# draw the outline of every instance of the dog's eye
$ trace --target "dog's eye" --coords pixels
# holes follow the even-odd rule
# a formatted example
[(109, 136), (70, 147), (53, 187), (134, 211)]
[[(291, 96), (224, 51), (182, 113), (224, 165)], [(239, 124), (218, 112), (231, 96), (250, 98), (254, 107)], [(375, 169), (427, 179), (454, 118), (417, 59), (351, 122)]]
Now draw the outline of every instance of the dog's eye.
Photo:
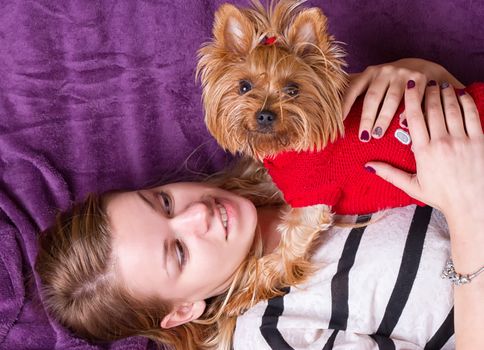
[(251, 83), (245, 80), (241, 80), (239, 83), (239, 92), (241, 95), (246, 93), (250, 91), (252, 88), (252, 87)]
[(297, 84), (291, 84), (287, 86), (286, 86), (283, 91), (288, 95), (292, 97), (297, 96), (299, 93), (299, 89)]

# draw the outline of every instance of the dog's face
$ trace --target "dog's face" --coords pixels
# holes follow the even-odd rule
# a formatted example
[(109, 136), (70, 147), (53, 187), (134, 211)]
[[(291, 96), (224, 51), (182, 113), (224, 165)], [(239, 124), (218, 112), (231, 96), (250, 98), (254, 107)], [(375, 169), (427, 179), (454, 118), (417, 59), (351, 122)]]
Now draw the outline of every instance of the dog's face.
[(326, 32), (326, 19), (320, 10), (315, 8), (299, 10), (300, 1), (281, 1), (268, 11), (256, 2), (253, 8), (241, 10), (231, 5), (222, 5), (215, 15), (214, 41), (203, 46), (199, 54), (198, 74), (202, 79), (206, 126), (221, 146), (233, 153), (239, 152), (259, 159), (287, 150), (319, 149), (335, 139), (343, 130), (341, 111), (341, 93), (346, 83), (341, 51)]

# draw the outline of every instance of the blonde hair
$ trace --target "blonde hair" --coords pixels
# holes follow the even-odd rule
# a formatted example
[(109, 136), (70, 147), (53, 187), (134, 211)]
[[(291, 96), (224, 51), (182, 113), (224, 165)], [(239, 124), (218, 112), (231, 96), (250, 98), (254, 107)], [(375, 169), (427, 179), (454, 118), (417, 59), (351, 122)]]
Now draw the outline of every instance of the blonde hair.
[[(137, 335), (147, 337), (159, 343), (172, 345), (177, 349), (230, 349), (236, 317), (257, 301), (281, 294), (282, 284), (272, 286), (274, 279), (267, 278), (270, 294), (258, 294), (258, 286), (266, 269), (267, 257), (263, 256), (260, 232), (256, 232), (256, 238), (248, 255), (236, 271), (231, 285), (226, 292), (207, 301), (207, 308), (199, 319), (180, 326), (168, 329), (160, 328), (161, 319), (171, 310), (171, 302), (157, 298), (137, 298), (119, 283), (114, 272), (109, 222), (105, 208), (105, 196), (90, 194), (84, 202), (74, 205), (70, 211), (58, 215), (55, 224), (39, 236), (39, 251), (35, 267), (42, 281), (41, 291), (46, 309), (61, 323), (79, 335), (92, 341), (109, 341)], [(250, 199), (258, 206), (281, 206), (283, 202), (281, 194), (268, 179), (267, 171), (258, 164), (248, 161), (240, 161), (230, 170), (208, 177), (205, 181)]]

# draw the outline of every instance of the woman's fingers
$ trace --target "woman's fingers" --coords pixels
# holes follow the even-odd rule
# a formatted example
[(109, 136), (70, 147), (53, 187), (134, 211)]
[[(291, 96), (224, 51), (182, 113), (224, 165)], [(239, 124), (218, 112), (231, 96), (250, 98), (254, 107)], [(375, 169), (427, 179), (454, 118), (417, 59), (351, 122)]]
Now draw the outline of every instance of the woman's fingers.
[[(424, 75), (412, 72), (406, 72), (399, 74), (396, 78), (385, 84), (381, 83), (379, 89), (383, 92), (383, 86), (389, 85), (384, 97), (376, 96), (376, 98), (380, 98), (383, 102), (379, 114), (375, 117), (378, 107), (373, 106), (369, 107), (368, 115), (374, 119), (373, 128), (371, 135), (376, 139), (380, 138), (384, 135), (393, 119), (403, 97), (405, 89), (405, 77), (409, 75), (415, 77), (411, 79), (415, 82), (419, 97), (421, 102), (425, 90), (426, 78)], [(388, 76), (383, 78), (388, 80)], [(375, 88), (380, 85), (375, 84)], [(365, 109), (362, 114), (365, 115)]]
[(442, 82), (441, 86), (442, 102), (444, 110), (445, 120), (447, 125), (447, 129), (450, 134), (456, 136), (465, 136), (464, 122), (462, 116), (459, 103), (458, 101), (453, 87), (446, 82)]
[(447, 130), (445, 122), (444, 113), (442, 106), (441, 95), (440, 89), (435, 81), (431, 81), (428, 85), (425, 94), (425, 113), (427, 120), (428, 127), (431, 138), (438, 138), (447, 135)]
[(458, 90), (458, 98), (461, 104), (464, 115), (464, 119), (465, 125), (467, 131), (467, 135), (471, 138), (482, 137), (483, 133), (482, 127), (478, 110), (472, 97), (467, 94), (464, 90)]
[(350, 83), (344, 94), (342, 106), (343, 106), (343, 119), (346, 118), (358, 96), (365, 92), (370, 82), (370, 77), (365, 69), (365, 72), (356, 74), (352, 74), (350, 77)]
[(415, 174), (410, 174), (404, 171), (394, 167), (386, 163), (380, 162), (368, 162), (365, 166), (368, 171), (372, 171), (371, 169), (375, 170), (376, 175), (380, 176), (381, 178), (399, 188), (405, 192), (410, 196), (414, 198), (419, 199), (418, 197), (421, 192), (420, 186), (418, 182)]
[(371, 172), (374, 168), (377, 175), (403, 190), (411, 196), (440, 210), (445, 213), (450, 213), (469, 204), (464, 210), (470, 212), (474, 210), (472, 203), (474, 197), (481, 198), (484, 167), (484, 136), (477, 109), (471, 97), (461, 91), (456, 98), (453, 88), (444, 85), (443, 89), (431, 83), (426, 92), (425, 112), (427, 119), (426, 123), (415, 81), (409, 80), (405, 92), (405, 113), (413, 143), (416, 165), (416, 174), (410, 174), (386, 164), (370, 161), (366, 165)]
[(363, 104), (360, 126), (359, 132), (360, 140), (365, 142), (370, 140), (371, 135), (379, 107), (387, 91), (388, 85), (388, 79), (380, 78), (373, 81), (368, 90), (365, 96)]
[(421, 99), (420, 94), (416, 86), (415, 81), (409, 80), (407, 83), (407, 87), (405, 91), (405, 114), (412, 140), (413, 146), (418, 147), (425, 145), (429, 142), (429, 136), (427, 128), (421, 107)]
[(384, 101), (379, 114), (374, 124), (372, 135), (375, 138), (380, 138), (384, 135), (394, 116), (402, 99), (405, 89), (403, 83), (399, 83), (397, 84), (391, 84), (387, 91), (385, 96)]

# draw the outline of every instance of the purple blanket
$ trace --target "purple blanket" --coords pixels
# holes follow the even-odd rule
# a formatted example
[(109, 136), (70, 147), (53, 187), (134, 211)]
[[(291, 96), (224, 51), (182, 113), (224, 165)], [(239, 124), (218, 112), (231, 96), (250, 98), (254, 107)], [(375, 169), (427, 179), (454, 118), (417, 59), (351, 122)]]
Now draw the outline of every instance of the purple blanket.
[[(212, 172), (230, 160), (210, 137), (203, 123), (199, 86), (194, 77), (197, 47), (210, 38), (213, 13), (222, 1), (208, 0), (165, 1), (161, 0), (92, 0), (2, 0), (0, 4), (0, 321), (0, 349), (150, 349), (153, 345), (140, 338), (128, 339), (104, 346), (91, 345), (73, 336), (47, 316), (39, 299), (37, 281), (31, 272), (36, 253), (36, 234), (49, 225), (57, 210), (67, 208), (72, 201), (82, 199), (88, 192), (147, 186), (162, 180), (192, 177), (197, 171)], [(330, 30), (339, 40), (347, 43), (349, 71), (357, 71), (369, 65), (411, 56), (439, 61), (465, 83), (484, 79), (484, 2), (462, 1), (377, 0), (369, 2), (324, 0), (309, 3), (323, 8), (329, 18)]]

